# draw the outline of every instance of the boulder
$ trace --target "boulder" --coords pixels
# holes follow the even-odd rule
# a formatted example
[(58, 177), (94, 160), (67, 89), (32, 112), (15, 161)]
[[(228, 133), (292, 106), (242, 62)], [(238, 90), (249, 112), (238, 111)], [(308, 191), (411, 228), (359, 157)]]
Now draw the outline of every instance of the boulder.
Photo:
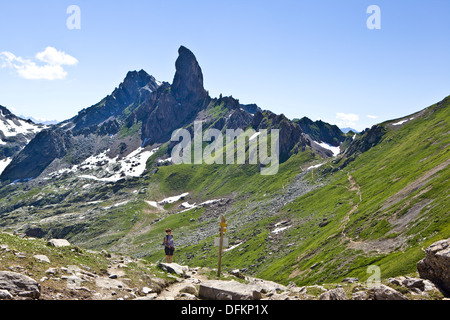
[(186, 286), (179, 291), (182, 293), (188, 293), (194, 295), (194, 296), (197, 295), (197, 289), (191, 284)]
[(424, 290), (425, 286), (424, 280), (422, 279), (416, 278), (406, 277), (402, 282), (403, 285), (409, 289), (417, 288), (418, 289), (422, 291)]
[(369, 300), (408, 300), (403, 294), (385, 285), (381, 285), (370, 289), (368, 292)]
[(434, 243), (429, 247), (425, 251), (426, 255), (424, 259), (418, 262), (417, 267), (419, 274), (421, 278), (429, 280), (448, 294), (450, 294), (450, 239), (446, 239)]
[(361, 291), (354, 292), (352, 295), (351, 301), (352, 300), (366, 300), (368, 299), (368, 295), (366, 291), (361, 290)]
[(63, 247), (70, 246), (70, 243), (65, 239), (52, 239), (47, 242), (47, 245), (55, 247)]
[(239, 278), (244, 279), (245, 279), (245, 276), (241, 273), (239, 269), (234, 269), (229, 273), (232, 275)]
[(13, 298), (13, 296), (8, 292), (10, 291), (0, 289), (0, 300), (12, 300)]
[(236, 281), (209, 280), (204, 282), (200, 284), (199, 293), (199, 298), (207, 300), (258, 300), (262, 297), (258, 287), (254, 285), (240, 283)]
[(275, 282), (267, 280), (251, 278), (249, 284), (257, 291), (265, 294), (266, 293), (272, 292), (274, 293), (288, 290), (288, 288), (287, 287)]
[(33, 279), (25, 275), (19, 273), (7, 271), (0, 271), (0, 290), (4, 290), (8, 291), (11, 295), (16, 296), (27, 297), (35, 299), (39, 299), (41, 287), (39, 283)]
[(345, 292), (342, 288), (335, 288), (337, 289), (332, 289), (328, 291), (323, 293), (319, 296), (319, 300), (348, 300), (347, 296)]
[(388, 284), (391, 285), (403, 286), (403, 281), (406, 280), (406, 277), (401, 276), (399, 277), (393, 278), (389, 278), (388, 280)]
[(346, 282), (350, 283), (350, 284), (355, 282), (359, 282), (359, 278), (355, 277), (348, 277), (350, 278), (345, 278), (341, 281), (344, 282)]
[(45, 255), (34, 255), (33, 257), (39, 261), (42, 262), (46, 263), (50, 263), (50, 262), (49, 258)]
[(179, 276), (184, 276), (185, 272), (189, 270), (190, 269), (186, 266), (182, 266), (178, 264), (174, 263), (162, 263), (162, 261), (159, 265), (160, 268), (165, 271), (168, 272), (177, 274)]
[(196, 287), (193, 285), (188, 285), (184, 287), (178, 292), (182, 293), (186, 293), (189, 294), (194, 295), (194, 296), (198, 294), (197, 291)]

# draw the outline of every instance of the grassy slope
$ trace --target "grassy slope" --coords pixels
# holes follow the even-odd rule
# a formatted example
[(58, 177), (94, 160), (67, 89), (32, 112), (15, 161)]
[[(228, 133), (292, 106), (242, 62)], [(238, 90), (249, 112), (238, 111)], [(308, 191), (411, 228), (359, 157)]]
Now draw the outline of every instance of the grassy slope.
[[(324, 187), (301, 197), (283, 209), (291, 218), (298, 220), (301, 226), (291, 231), (284, 237), (297, 244), (294, 250), (261, 271), (260, 276), (283, 282), (294, 281), (299, 284), (335, 281), (350, 276), (357, 276), (364, 279), (369, 276), (366, 272), (367, 266), (374, 264), (380, 266), (382, 278), (414, 272), (418, 261), (425, 255), (421, 250), (435, 241), (450, 237), (448, 182), (450, 171), (446, 168), (422, 181), (422, 177), (449, 159), (450, 137), (448, 133), (449, 113), (448, 101), (446, 107), (435, 110), (435, 106), (430, 107), (424, 116), (408, 122), (399, 128), (392, 126), (380, 144), (360, 156), (346, 168), (332, 177), (332, 182)], [(391, 242), (398, 245), (395, 251), (383, 250), (370, 252), (370, 245), (375, 249)], [(401, 218), (412, 220), (402, 228), (398, 228), (398, 232), (390, 232)], [(352, 177), (359, 187), (361, 194), (361, 202), (356, 188), (352, 188), (348, 175)], [(331, 222), (323, 228), (317, 226), (321, 218), (326, 218)], [(369, 244), (369, 252), (363, 253), (362, 249), (364, 244)], [(357, 242), (355, 246), (350, 244), (350, 239)], [(359, 206), (352, 212), (351, 210), (355, 205)], [(417, 208), (421, 209), (416, 218)], [(384, 207), (387, 202), (393, 205)], [(409, 190), (407, 186), (416, 186)]]

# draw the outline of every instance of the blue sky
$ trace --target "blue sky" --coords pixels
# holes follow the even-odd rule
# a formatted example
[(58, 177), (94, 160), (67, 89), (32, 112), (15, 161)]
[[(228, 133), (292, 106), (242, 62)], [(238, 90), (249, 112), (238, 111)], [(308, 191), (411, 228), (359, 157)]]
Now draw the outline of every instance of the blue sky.
[[(371, 1), (279, 0), (275, 1), (235, 0), (222, 1), (204, 0), (168, 0), (88, 1), (76, 0), (10, 1), (0, 0), (0, 103), (17, 114), (38, 118), (64, 120), (99, 101), (117, 87), (128, 71), (144, 69), (158, 80), (173, 82), (178, 47), (183, 44), (194, 52), (203, 70), (205, 87), (211, 96), (232, 95), (243, 103), (257, 103), (261, 108), (284, 114), (291, 119), (305, 116), (361, 130), (376, 123), (410, 114), (439, 101), (450, 94), (450, 0)], [(378, 5), (381, 11), (381, 30), (368, 30), (366, 23), (370, 15), (366, 11), (370, 5)], [(81, 11), (81, 29), (67, 29), (67, 7), (77, 5)], [(44, 70), (47, 78), (40, 79)]]

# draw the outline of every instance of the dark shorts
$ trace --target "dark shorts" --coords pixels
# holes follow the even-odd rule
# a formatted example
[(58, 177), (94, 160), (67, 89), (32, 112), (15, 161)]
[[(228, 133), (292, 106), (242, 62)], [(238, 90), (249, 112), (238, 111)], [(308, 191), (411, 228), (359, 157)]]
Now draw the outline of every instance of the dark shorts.
[(174, 248), (165, 247), (165, 254), (169, 256), (172, 256), (174, 252)]

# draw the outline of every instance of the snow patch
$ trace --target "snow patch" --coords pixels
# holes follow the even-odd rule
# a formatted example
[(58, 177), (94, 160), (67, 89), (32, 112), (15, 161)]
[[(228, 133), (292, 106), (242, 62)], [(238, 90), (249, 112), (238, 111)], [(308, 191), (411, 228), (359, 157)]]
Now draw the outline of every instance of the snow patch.
[(333, 156), (337, 156), (340, 152), (340, 146), (338, 146), (336, 147), (331, 145), (324, 142), (315, 142), (322, 147), (331, 151), (332, 151), (333, 155)]
[(307, 168), (306, 171), (308, 171), (312, 169), (318, 168), (325, 164), (326, 163), (319, 163), (321, 164), (314, 165)]
[(0, 175), (4, 170), (9, 164), (12, 160), (12, 158), (5, 158), (7, 159), (0, 160)]
[(212, 200), (208, 200), (197, 205), (196, 203), (192, 204), (187, 203), (189, 202), (184, 202), (180, 205), (187, 209), (185, 209), (179, 212), (180, 213), (190, 210), (194, 208), (201, 207), (205, 205), (208, 205), (217, 202), (221, 201), (223, 199), (210, 199)]
[(106, 207), (102, 208), (106, 210), (108, 209), (111, 209), (113, 207), (118, 207), (124, 205), (125, 205), (130, 201), (128, 200), (118, 203), (115, 204), (111, 206)]
[(176, 202), (190, 194), (188, 193), (184, 193), (182, 194), (177, 196), (169, 197), (164, 199), (159, 202), (158, 203), (158, 204), (162, 205)]
[(170, 157), (166, 159), (159, 159), (158, 162), (159, 163), (171, 162), (172, 160), (172, 158)]
[(238, 243), (228, 248), (223, 250), (223, 252), (226, 252), (234, 249), (244, 243), (245, 242), (241, 242), (239, 243)]
[(195, 204), (192, 204), (192, 205), (187, 202), (184, 202), (180, 205), (183, 206), (184, 208), (191, 209), (193, 208), (196, 207)]
[[(2, 131), (5, 137), (11, 137), (15, 136), (19, 134), (36, 133), (42, 130), (42, 129), (46, 127), (47, 126), (40, 126), (33, 124), (30, 123), (21, 119), (17, 119), (16, 121), (13, 121), (9, 119), (1, 119), (0, 122), (0, 131)], [(4, 115), (1, 113), (0, 111), (0, 115)]]
[(159, 207), (156, 201), (144, 201), (151, 206), (156, 207), (154, 208), (159, 208)]
[(291, 227), (292, 226), (286, 226), (284, 227), (280, 227), (275, 229), (270, 233), (274, 233), (277, 234)]
[(257, 132), (253, 134), (249, 139), (249, 141), (251, 141), (260, 135), (260, 132)]
[(54, 177), (66, 173), (75, 173), (79, 171), (84, 171), (102, 169), (103, 173), (106, 177), (100, 178), (91, 174), (84, 174), (77, 176), (80, 178), (88, 179), (105, 182), (115, 182), (126, 177), (138, 177), (142, 175), (146, 168), (146, 163), (149, 157), (155, 153), (160, 148), (156, 148), (150, 151), (146, 151), (141, 146), (120, 160), (118, 155), (114, 158), (108, 158), (107, 153), (111, 150), (109, 149), (96, 155), (91, 156), (83, 161), (81, 164), (73, 166), (72, 168), (64, 168), (50, 174), (50, 177)]
[(408, 119), (406, 119), (392, 124), (393, 126), (397, 126), (402, 124), (408, 121)]

